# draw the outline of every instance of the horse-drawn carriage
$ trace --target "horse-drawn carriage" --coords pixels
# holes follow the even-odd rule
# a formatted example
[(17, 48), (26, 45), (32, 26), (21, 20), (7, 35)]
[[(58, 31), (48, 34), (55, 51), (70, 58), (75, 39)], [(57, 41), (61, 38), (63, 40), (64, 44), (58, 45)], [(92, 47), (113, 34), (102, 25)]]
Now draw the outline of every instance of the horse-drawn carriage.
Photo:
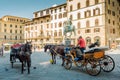
[(72, 67), (72, 63), (74, 63), (78, 68), (82, 68), (84, 67), (86, 69), (87, 73), (94, 76), (98, 75), (101, 71), (101, 69), (105, 72), (110, 72), (114, 69), (115, 65), (115, 64), (114, 60), (110, 57), (111, 56), (105, 55), (105, 52), (106, 48), (100, 47), (95, 48), (95, 47), (87, 51), (84, 51), (83, 55), (82, 53), (80, 57), (77, 57), (76, 52), (78, 48), (80, 51), (79, 47), (72, 47), (74, 48), (69, 48), (68, 51), (70, 51), (66, 54), (65, 59), (64, 66), (66, 69), (70, 69)]
[(25, 44), (15, 44), (11, 46), (10, 56), (10, 60), (12, 68), (13, 68), (13, 65), (16, 61), (17, 58), (22, 64), (21, 68), (22, 66), (21, 70), (21, 74), (22, 72), (23, 74), (24, 68), (26, 65), (27, 63), (28, 75), (30, 73), (31, 59), (31, 47), (32, 47), (28, 42)]

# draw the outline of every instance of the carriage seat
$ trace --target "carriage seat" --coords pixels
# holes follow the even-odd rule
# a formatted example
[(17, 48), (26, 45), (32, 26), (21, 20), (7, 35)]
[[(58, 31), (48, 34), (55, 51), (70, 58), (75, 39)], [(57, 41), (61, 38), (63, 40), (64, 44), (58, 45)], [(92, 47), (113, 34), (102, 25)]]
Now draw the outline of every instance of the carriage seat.
[[(89, 48), (91, 49), (84, 50), (84, 54), (93, 54), (93, 53), (102, 51), (110, 49), (107, 47), (95, 47), (93, 48)], [(78, 61), (83, 59), (83, 53), (82, 55), (75, 57), (75, 59), (73, 60)]]
[(15, 45), (11, 46), (10, 56), (11, 55), (16, 55), (21, 49), (22, 45), (18, 45), (18, 43), (16, 47), (16, 45), (14, 46)]
[(102, 50), (104, 50), (104, 51), (109, 49), (109, 47), (107, 46), (103, 46), (105, 47), (95, 47), (88, 49), (84, 50), (84, 53), (91, 53), (98, 52)]

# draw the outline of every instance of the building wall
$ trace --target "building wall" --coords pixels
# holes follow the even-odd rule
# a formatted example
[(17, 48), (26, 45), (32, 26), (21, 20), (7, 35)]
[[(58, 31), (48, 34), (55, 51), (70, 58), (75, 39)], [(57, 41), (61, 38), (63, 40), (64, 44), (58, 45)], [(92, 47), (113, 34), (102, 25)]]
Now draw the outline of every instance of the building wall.
[[(74, 25), (76, 30), (76, 35), (73, 34), (72, 37), (72, 44), (76, 45), (77, 43), (77, 39), (81, 34), (86, 41), (87, 45), (96, 41), (97, 40), (99, 40), (101, 45), (101, 46), (108, 45), (110, 44), (109, 40), (111, 39), (115, 39), (118, 37), (120, 37), (120, 20), (119, 16), (120, 12), (120, 3), (118, 3), (118, 0), (110, 0), (110, 3), (109, 5), (108, 2), (109, 0), (66, 0), (66, 3), (64, 4), (59, 5), (51, 7), (50, 8), (38, 11), (33, 14), (34, 17), (32, 22), (34, 23), (37, 22), (36, 24), (31, 24), (28, 26), (24, 26), (27, 27), (32, 26), (36, 27), (35, 26), (39, 27), (36, 31), (42, 37), (36, 36), (38, 43), (41, 42), (42, 44), (53, 43), (60, 44), (64, 37), (63, 31), (64, 23), (70, 18), (72, 21), (72, 25)], [(111, 11), (111, 15), (108, 11), (109, 8)], [(41, 35), (41, 33), (42, 30), (44, 35)], [(67, 15), (63, 17), (63, 15), (66, 13)], [(110, 24), (108, 24), (108, 20), (110, 20)], [(62, 31), (62, 35), (60, 35), (60, 31)], [(35, 34), (35, 33), (34, 29), (32, 33)], [(26, 36), (26, 39), (29, 39), (28, 36)], [(62, 15), (62, 17), (59, 18), (60, 15)], [(49, 22), (47, 22), (47, 19), (49, 19)], [(115, 11), (115, 15), (114, 17), (114, 13)], [(29, 21), (28, 23), (25, 24), (29, 24)], [(40, 22), (43, 21), (42, 23)], [(28, 35), (27, 33), (25, 34)], [(79, 3), (79, 7), (78, 5)], [(29, 34), (31, 34), (30, 32)], [(42, 43), (41, 41), (42, 39)], [(42, 27), (44, 28), (41, 28)]]
[(120, 37), (120, 22), (119, 24), (120, 20), (120, 1), (118, 0), (106, 0), (106, 7), (105, 5), (106, 9), (106, 17), (105, 15), (106, 22), (105, 20), (107, 31), (106, 29), (107, 35), (106, 33), (107, 39), (108, 44), (110, 44), (114, 41), (118, 42), (117, 43), (117, 44), (120, 42), (115, 40)]
[[(31, 41), (32, 39), (32, 43), (33, 45), (38, 47), (39, 48), (43, 47), (43, 45), (48, 44), (58, 44), (62, 42), (63, 40), (63, 30), (64, 22), (67, 20), (66, 15), (67, 17), (66, 8), (66, 4), (63, 4), (59, 5), (57, 7), (57, 5), (50, 8), (35, 12), (34, 11), (34, 15), (33, 13), (34, 17), (32, 21), (31, 22), (27, 22), (25, 28), (25, 39)], [(37, 31), (36, 29), (37, 34), (39, 34), (38, 36), (32, 37), (34, 36), (29, 36), (32, 33), (34, 35), (36, 34), (34, 29), (31, 29), (31, 26), (32, 27), (37, 27)], [(26, 28), (30, 28), (30, 29), (30, 30), (27, 31)], [(29, 33), (27, 32), (29, 31)], [(27, 34), (28, 36), (26, 36)]]
[(24, 42), (24, 35), (23, 37), (24, 33), (24, 30), (23, 32), (24, 26), (24, 24), (22, 24), (30, 19), (18, 17), (14, 16), (6, 15), (7, 16), (3, 16), (0, 20), (0, 44), (2, 44), (2, 43), (6, 45), (8, 44), (9, 46), (9, 44), (20, 43)]
[[(72, 15), (72, 21), (73, 25), (75, 25), (77, 33), (76, 38), (76, 45), (77, 43), (77, 39), (79, 36), (83, 36), (84, 39), (86, 39), (86, 43), (88, 45), (96, 41), (96, 37), (98, 37), (101, 45), (105, 45), (105, 7), (104, 7), (105, 5), (104, 0), (98, 0), (97, 4), (96, 2), (95, 4), (95, 0), (70, 0), (70, 1), (68, 0), (67, 3), (68, 12), (68, 16), (70, 19)], [(78, 14), (80, 14), (80, 17), (78, 17)], [(78, 7), (78, 5), (79, 3), (80, 7)], [(88, 38), (91, 40), (87, 40)], [(88, 5), (88, 6), (86, 5), (87, 3)], [(98, 31), (95, 30), (98, 29)], [(90, 1), (88, 2), (85, 1)], [(76, 3), (74, 4), (71, 3)], [(71, 8), (72, 6), (72, 10)], [(102, 37), (101, 35), (102, 33)]]

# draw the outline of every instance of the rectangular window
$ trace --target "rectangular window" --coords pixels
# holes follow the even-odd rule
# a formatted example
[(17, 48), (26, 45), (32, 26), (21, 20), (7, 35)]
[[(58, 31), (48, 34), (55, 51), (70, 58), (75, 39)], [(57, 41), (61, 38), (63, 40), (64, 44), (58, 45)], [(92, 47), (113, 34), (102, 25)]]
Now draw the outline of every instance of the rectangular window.
[(108, 9), (108, 14), (111, 14), (111, 10)]
[(114, 2), (112, 2), (113, 8), (114, 6)]
[(12, 24), (9, 26), (12, 27)]
[(55, 9), (55, 14), (57, 11), (57, 9)]
[(115, 21), (113, 21), (113, 25), (115, 25)]
[(15, 28), (17, 28), (17, 25), (15, 25)]
[(12, 30), (10, 30), (10, 33), (12, 33)]
[(92, 31), (90, 29), (86, 29), (85, 32), (86, 33), (90, 33)]
[(20, 30), (20, 33), (22, 33), (22, 30)]
[(100, 32), (100, 28), (96, 28), (95, 27), (94, 32)]
[(53, 10), (51, 10), (51, 15), (53, 12)]
[(115, 16), (115, 12), (113, 11), (112, 10), (112, 15)]
[(8, 30), (4, 29), (4, 33), (5, 32)]
[(108, 23), (110, 24), (110, 19), (108, 19)]
[(49, 14), (49, 10), (46, 10), (46, 14)]
[(69, 2), (72, 1), (74, 0), (69, 0)]
[(61, 12), (61, 8), (59, 8), (60, 13)]
[(8, 24), (4, 24), (4, 27), (8, 26), (6, 25)]
[(17, 33), (17, 30), (15, 30), (15, 33)]
[(108, 4), (110, 4), (110, 0), (108, 0)]

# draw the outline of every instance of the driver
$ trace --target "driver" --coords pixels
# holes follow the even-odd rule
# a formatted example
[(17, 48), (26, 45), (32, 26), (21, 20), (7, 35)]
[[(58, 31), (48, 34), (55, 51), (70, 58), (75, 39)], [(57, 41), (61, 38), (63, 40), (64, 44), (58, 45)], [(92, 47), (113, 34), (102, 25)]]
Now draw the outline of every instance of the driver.
[(82, 53), (83, 54), (86, 47), (85, 41), (82, 37), (81, 35), (78, 39), (78, 43), (77, 46), (80, 47), (76, 49), (76, 56), (75, 61), (77, 61), (83, 59)]
[(85, 48), (86, 50), (86, 45), (85, 41), (82, 37), (81, 35), (78, 40), (78, 42), (77, 46), (79, 46), (82, 53), (84, 53)]

